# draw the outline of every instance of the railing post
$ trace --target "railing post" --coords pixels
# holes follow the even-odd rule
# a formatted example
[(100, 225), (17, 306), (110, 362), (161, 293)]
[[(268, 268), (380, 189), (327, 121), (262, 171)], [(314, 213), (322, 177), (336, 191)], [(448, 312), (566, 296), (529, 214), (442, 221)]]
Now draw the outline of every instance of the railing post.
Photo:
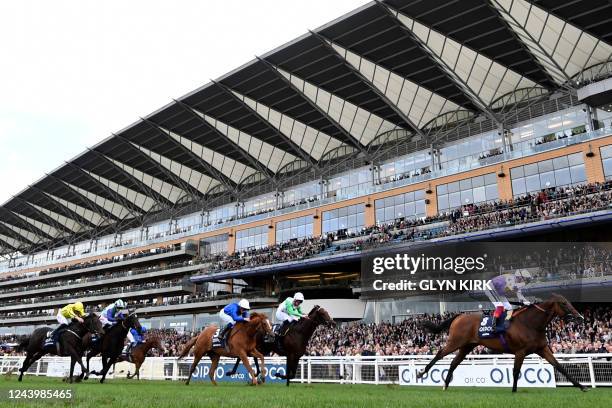
[(310, 384), (311, 382), (311, 363), (312, 363), (310, 359), (309, 358), (307, 365), (307, 371), (308, 369), (307, 378), (307, 383)]
[[(303, 383), (304, 383), (304, 360), (303, 358), (300, 362), (300, 382)], [(310, 359), (310, 357), (308, 357), (307, 360), (308, 362)]]
[(591, 386), (592, 388), (596, 388), (596, 382), (593, 364), (593, 361), (592, 356), (589, 356), (588, 358), (589, 374), (591, 381)]
[(378, 385), (379, 383), (379, 360), (377, 355), (374, 360), (374, 368), (375, 384)]

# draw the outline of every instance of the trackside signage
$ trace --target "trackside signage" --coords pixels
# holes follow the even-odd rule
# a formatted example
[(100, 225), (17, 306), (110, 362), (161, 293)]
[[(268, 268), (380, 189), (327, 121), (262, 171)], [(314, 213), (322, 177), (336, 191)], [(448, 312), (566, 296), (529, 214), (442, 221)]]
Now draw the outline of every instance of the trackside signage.
[[(451, 386), (505, 387), (511, 387), (513, 382), (513, 365), (480, 364), (482, 365), (461, 365), (454, 371)], [(399, 379), (400, 385), (443, 386), (450, 365), (435, 365), (422, 379), (417, 379), (416, 374), (425, 366), (399, 366)], [(526, 364), (522, 367), (517, 387), (557, 387), (553, 367), (547, 364)]]
[[(225, 374), (233, 368), (233, 363), (220, 363), (216, 370), (216, 380), (220, 382), (248, 382), (251, 376), (241, 362), (236, 374), (229, 376)], [(266, 363), (266, 382), (284, 382), (275, 376), (276, 373), (283, 375), (285, 374), (285, 366)], [(210, 363), (199, 363), (194, 372), (192, 378), (195, 381), (202, 380), (209, 381)]]

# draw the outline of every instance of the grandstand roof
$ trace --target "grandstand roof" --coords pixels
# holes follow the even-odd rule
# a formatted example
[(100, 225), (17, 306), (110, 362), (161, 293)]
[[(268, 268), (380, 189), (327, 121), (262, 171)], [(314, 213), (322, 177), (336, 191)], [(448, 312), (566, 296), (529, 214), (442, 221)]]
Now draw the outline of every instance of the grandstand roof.
[(510, 105), (523, 104), (554, 92), (574, 92), (580, 83), (574, 79), (582, 70), (608, 61), (612, 55), (612, 33), (609, 28), (612, 5), (608, 0), (387, 0), (367, 4), (252, 61), (182, 97), (97, 144), (17, 194), (0, 207), (0, 253), (27, 253), (119, 231), (158, 219), (210, 207), (224, 200), (242, 198), (278, 188), (298, 174), (320, 177), (341, 160), (360, 158), (363, 164), (377, 159), (378, 145), (399, 135), (401, 140), (419, 140), (430, 144), (441, 138), (449, 123), (461, 124), (480, 116), (502, 126)]

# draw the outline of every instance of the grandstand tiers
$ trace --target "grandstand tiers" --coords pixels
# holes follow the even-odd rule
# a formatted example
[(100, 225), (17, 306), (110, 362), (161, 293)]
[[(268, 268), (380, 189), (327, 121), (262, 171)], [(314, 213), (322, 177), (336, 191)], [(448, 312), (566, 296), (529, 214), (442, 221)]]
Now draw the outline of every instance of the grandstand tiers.
[[(608, 1), (444, 0), (425, 1), (391, 0), (372, 2), (255, 59), (120, 130), (36, 182), (0, 206), (0, 273), (0, 327), (49, 321), (60, 304), (79, 298), (95, 308), (121, 296), (150, 316), (180, 315), (195, 327), (230, 296), (247, 295), (261, 308), (268, 307), (297, 287), (305, 287), (313, 297), (356, 299), (361, 295), (353, 288), (358, 269), (352, 254), (363, 249), (363, 238), (407, 241), (437, 239), (485, 230), (488, 238), (568, 225), (587, 227), (610, 219), (608, 179), (612, 178), (611, 35), (600, 15), (612, 14), (612, 6)], [(535, 200), (541, 190), (546, 190), (556, 208)]]

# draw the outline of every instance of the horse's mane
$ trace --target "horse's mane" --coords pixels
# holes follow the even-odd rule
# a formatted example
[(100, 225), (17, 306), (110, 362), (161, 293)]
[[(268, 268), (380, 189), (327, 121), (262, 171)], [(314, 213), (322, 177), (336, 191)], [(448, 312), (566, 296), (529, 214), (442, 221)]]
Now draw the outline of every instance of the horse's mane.
[(250, 315), (250, 320), (260, 320), (267, 319), (267, 316), (264, 314), (256, 312), (252, 312)]

